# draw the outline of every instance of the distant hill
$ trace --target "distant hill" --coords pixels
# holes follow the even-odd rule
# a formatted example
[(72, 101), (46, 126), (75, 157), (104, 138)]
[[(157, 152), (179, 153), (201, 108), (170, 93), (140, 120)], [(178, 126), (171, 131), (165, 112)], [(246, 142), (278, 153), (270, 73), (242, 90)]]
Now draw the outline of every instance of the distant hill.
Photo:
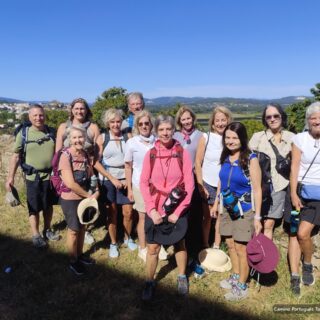
[(0, 97), (0, 102), (3, 103), (21, 103), (25, 101), (10, 98), (2, 97)]

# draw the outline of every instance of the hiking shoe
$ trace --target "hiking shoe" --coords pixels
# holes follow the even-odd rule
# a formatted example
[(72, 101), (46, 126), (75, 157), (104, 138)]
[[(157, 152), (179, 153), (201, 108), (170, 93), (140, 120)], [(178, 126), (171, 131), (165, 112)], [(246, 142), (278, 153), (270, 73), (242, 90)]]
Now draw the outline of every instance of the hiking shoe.
[(302, 270), (302, 283), (305, 285), (311, 286), (312, 285), (315, 283), (315, 279), (313, 273), (313, 265), (311, 264), (307, 264), (303, 263)]
[(118, 258), (119, 256), (119, 252), (118, 245), (116, 244), (110, 244), (109, 255), (110, 258)]
[(162, 260), (163, 261), (168, 259), (168, 254), (164, 247), (162, 246), (161, 246), (159, 254), (159, 260)]
[(138, 247), (136, 243), (134, 242), (132, 238), (127, 238), (129, 239), (124, 239), (124, 245), (132, 251), (136, 250)]
[(92, 234), (88, 231), (86, 231), (85, 234), (84, 243), (88, 245), (93, 245), (91, 244), (95, 243), (95, 240)]
[(73, 271), (74, 274), (78, 276), (80, 276), (84, 275), (86, 271), (85, 268), (82, 263), (81, 264), (79, 260), (75, 261), (77, 262), (71, 262), (69, 265), (70, 270)]
[(290, 288), (291, 290), (294, 295), (300, 295), (300, 276), (292, 275), (291, 277), (290, 284)]
[(142, 259), (144, 262), (145, 263), (146, 263), (147, 249), (146, 247), (142, 249), (140, 248), (139, 247), (138, 257)]
[(56, 233), (50, 229), (47, 229), (47, 230), (43, 232), (44, 238), (45, 239), (51, 241), (56, 241), (60, 240), (61, 236), (57, 233)]
[(245, 289), (242, 289), (239, 285), (239, 283), (235, 284), (237, 285), (233, 285), (231, 291), (224, 295), (225, 299), (228, 301), (238, 301), (244, 299), (248, 296), (248, 289), (247, 285)]
[(220, 287), (224, 289), (231, 290), (233, 285), (236, 285), (238, 283), (238, 279), (233, 275), (229, 275), (231, 276), (227, 279), (223, 279), (225, 280), (220, 281)]
[(146, 281), (145, 284), (145, 286), (142, 293), (142, 300), (145, 301), (151, 301), (153, 299), (155, 288), (155, 281)]
[(188, 282), (186, 275), (179, 275), (177, 279), (178, 294), (183, 295), (187, 295), (189, 291), (189, 287)]
[(95, 260), (90, 257), (86, 256), (83, 254), (79, 256), (78, 259), (79, 262), (85, 265), (93, 265), (95, 264)]
[(46, 242), (40, 235), (37, 235), (32, 237), (33, 246), (37, 248), (43, 248), (47, 247), (47, 243)]

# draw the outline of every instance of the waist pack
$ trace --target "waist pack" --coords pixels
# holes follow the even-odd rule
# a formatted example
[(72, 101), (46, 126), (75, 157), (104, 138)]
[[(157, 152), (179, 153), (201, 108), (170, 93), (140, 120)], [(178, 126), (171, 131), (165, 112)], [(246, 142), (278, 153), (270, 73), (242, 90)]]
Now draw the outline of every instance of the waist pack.
[(297, 194), (302, 198), (306, 200), (320, 200), (320, 185), (307, 185), (300, 183), (298, 183)]
[(276, 163), (275, 168), (278, 173), (286, 179), (289, 180), (291, 167), (291, 161), (289, 157), (283, 157), (279, 152), (276, 146), (269, 140), (269, 142), (276, 156)]

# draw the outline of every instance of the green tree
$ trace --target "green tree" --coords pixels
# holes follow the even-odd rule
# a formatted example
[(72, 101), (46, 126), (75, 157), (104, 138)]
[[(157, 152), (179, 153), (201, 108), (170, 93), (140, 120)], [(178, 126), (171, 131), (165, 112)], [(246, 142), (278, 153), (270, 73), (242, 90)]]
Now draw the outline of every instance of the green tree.
[(316, 83), (318, 84), (315, 84), (315, 87), (310, 89), (311, 93), (314, 95), (314, 99), (317, 101), (320, 101), (320, 83)]
[(286, 112), (288, 116), (288, 130), (297, 133), (302, 131), (305, 125), (305, 113), (306, 109), (310, 104), (312, 101), (308, 99), (305, 99), (305, 100), (295, 103), (286, 108)]
[(57, 129), (60, 124), (67, 121), (68, 117), (68, 111), (64, 110), (47, 110), (45, 111), (46, 117), (46, 123), (47, 125), (56, 129)]
[(127, 90), (121, 87), (113, 87), (101, 93), (101, 97), (98, 97), (91, 110), (93, 114), (93, 121), (97, 123), (100, 127), (103, 127), (104, 125), (101, 120), (104, 112), (108, 109), (111, 108), (122, 109), (126, 114), (127, 110), (127, 103), (126, 99), (127, 95), (126, 94)]
[(240, 122), (246, 127), (246, 128), (249, 140), (250, 140), (251, 136), (252, 138), (253, 133), (258, 132), (264, 130), (264, 127), (261, 121), (257, 120), (244, 120)]

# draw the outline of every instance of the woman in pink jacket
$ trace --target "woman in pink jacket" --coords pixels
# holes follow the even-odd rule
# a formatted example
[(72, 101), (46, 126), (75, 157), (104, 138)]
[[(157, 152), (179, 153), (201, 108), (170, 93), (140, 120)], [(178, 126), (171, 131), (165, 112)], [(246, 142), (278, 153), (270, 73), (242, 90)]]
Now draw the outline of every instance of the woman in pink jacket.
[(188, 227), (187, 212), (191, 199), (194, 187), (194, 183), (192, 167), (192, 163), (188, 153), (184, 151), (180, 143), (172, 138), (175, 130), (174, 120), (171, 116), (163, 115), (159, 115), (155, 122), (155, 130), (158, 139), (155, 144), (154, 148), (148, 151), (144, 159), (143, 168), (140, 181), (140, 187), (144, 200), (147, 213), (145, 220), (145, 231), (148, 251), (146, 265), (146, 282), (142, 297), (143, 300), (151, 300), (153, 297), (155, 285), (154, 277), (158, 261), (158, 256), (161, 245), (174, 245), (175, 249), (175, 255), (178, 268), (178, 293), (185, 295), (188, 293), (188, 282), (186, 274), (187, 255), (184, 238)]

